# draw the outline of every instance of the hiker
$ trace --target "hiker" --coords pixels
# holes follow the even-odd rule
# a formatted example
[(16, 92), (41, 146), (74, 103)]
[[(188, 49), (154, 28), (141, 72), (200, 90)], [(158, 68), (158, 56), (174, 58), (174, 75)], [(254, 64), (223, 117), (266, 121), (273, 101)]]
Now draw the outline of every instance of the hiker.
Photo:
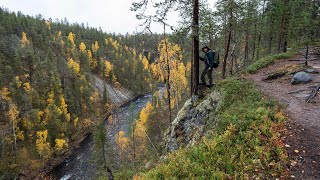
[[(215, 60), (215, 52), (211, 51), (209, 47), (208, 46), (204, 46), (202, 49), (202, 50), (205, 54), (204, 58), (200, 57), (200, 60), (205, 62), (205, 67), (201, 74), (201, 81), (200, 85), (202, 85), (206, 86), (210, 88), (214, 86), (213, 81), (212, 75), (213, 69), (214, 68), (218, 67), (219, 62), (217, 61), (219, 60)], [(207, 75), (209, 80), (209, 85), (206, 84), (205, 76)]]

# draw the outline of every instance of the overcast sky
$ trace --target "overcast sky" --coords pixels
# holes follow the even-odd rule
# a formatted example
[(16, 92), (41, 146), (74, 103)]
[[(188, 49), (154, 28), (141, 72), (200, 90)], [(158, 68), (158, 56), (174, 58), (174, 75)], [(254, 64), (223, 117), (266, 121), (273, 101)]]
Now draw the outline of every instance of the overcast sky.
[[(139, 32), (142, 28), (138, 26), (141, 22), (136, 19), (135, 13), (130, 11), (131, 3), (138, 0), (0, 0), (0, 6), (7, 8), (11, 11), (20, 11), (24, 14), (33, 15), (42, 14), (46, 19), (51, 18), (54, 20), (57, 18), (62, 19), (67, 18), (70, 23), (74, 22), (83, 23), (89, 23), (89, 26), (97, 27), (101, 27), (104, 31), (109, 32), (121, 33), (123, 34), (127, 32), (132, 33), (137, 29)], [(168, 19), (170, 19), (169, 23), (176, 26), (179, 19), (177, 13), (173, 12)], [(162, 32), (162, 25), (153, 24), (152, 29), (153, 32)]]

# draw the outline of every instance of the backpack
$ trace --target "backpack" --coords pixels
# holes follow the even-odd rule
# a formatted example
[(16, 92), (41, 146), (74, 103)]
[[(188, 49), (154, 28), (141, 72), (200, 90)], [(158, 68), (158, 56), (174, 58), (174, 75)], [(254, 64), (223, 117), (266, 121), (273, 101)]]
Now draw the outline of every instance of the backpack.
[[(214, 60), (213, 67), (216, 68), (218, 67), (220, 62), (219, 61), (219, 51), (218, 53), (214, 52), (213, 51), (214, 56)], [(217, 55), (216, 56), (216, 54), (217, 54)]]

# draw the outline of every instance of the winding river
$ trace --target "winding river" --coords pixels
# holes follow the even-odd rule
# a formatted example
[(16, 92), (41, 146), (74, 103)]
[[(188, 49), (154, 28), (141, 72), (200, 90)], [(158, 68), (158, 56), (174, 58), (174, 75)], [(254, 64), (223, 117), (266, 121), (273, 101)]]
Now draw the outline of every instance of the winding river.
[[(91, 163), (92, 159), (93, 137), (94, 136), (90, 135), (80, 144), (80, 148), (71, 156), (67, 159), (61, 164), (56, 167), (50, 172), (48, 173), (47, 178), (50, 179), (58, 179), (62, 180), (75, 179), (93, 179), (95, 173), (95, 169), (93, 163)], [(139, 115), (140, 111), (146, 106), (147, 102), (152, 101), (152, 96), (149, 94), (137, 99), (132, 102), (121, 107), (114, 112), (112, 116), (112, 120), (115, 125), (112, 126), (112, 130), (108, 130), (108, 136), (113, 140), (115, 140), (116, 134), (121, 130), (126, 132), (129, 128), (132, 112), (134, 117), (135, 116)], [(131, 109), (131, 104), (134, 106)]]

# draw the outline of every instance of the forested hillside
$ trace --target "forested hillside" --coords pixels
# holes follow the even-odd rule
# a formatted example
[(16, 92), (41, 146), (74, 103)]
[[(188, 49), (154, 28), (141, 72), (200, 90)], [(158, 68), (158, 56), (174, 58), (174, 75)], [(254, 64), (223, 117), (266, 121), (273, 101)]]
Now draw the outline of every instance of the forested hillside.
[[(264, 68), (285, 58), (278, 73), (267, 69), (268, 77), (272, 80), (280, 78), (275, 87), (285, 84), (289, 87), (288, 81), (293, 73), (308, 70), (316, 73), (318, 66), (317, 45), (320, 38), (320, 1), (313, 0), (218, 0), (213, 3), (206, 0), (154, 0), (136, 0), (130, 10), (136, 13), (138, 19), (143, 20), (145, 32), (125, 35), (106, 33), (100, 28), (94, 28), (83, 24), (69, 23), (67, 19), (61, 20), (46, 19), (40, 15), (33, 17), (5, 9), (0, 7), (0, 179), (28, 178), (139, 179), (208, 179), (212, 178), (225, 179), (259, 179), (289, 178), (294, 160), (290, 158), (289, 145), (284, 146), (288, 119), (284, 107), (264, 96), (254, 83), (268, 88), (269, 79), (258, 79), (265, 75)], [(214, 86), (199, 84), (199, 72), (204, 66), (199, 59), (206, 55), (199, 50), (206, 45), (215, 52), (212, 58), (221, 62), (214, 70)], [(177, 28), (168, 24), (170, 11), (174, 11), (182, 17)], [(152, 32), (150, 27), (152, 23), (158, 23), (163, 26), (163, 35)], [(309, 47), (311, 48), (314, 63), (308, 63)], [(269, 93), (278, 90), (275, 88), (267, 91)], [(316, 96), (319, 89), (313, 91)], [(287, 93), (281, 97), (289, 97)], [(258, 72), (257, 78), (253, 73)], [(297, 155), (296, 148), (293, 154)]]
[(101, 122), (104, 115), (113, 105), (106, 88), (100, 87), (104, 92), (96, 88), (92, 77), (98, 77), (108, 83), (116, 89), (120, 89), (124, 87), (135, 95), (139, 95), (150, 91), (154, 88), (156, 83), (151, 79), (152, 75), (148, 65), (157, 57), (157, 48), (161, 35), (123, 35), (107, 34), (98, 29), (76, 24), (70, 24), (67, 20), (59, 21), (45, 20), (40, 14), (36, 18), (19, 13), (14, 13), (1, 8), (0, 13), (0, 131), (1, 138), (0, 145), (0, 156), (1, 162), (0, 167), (1, 177), (12, 177), (40, 169), (53, 159), (67, 152), (75, 142), (85, 134), (91, 131), (94, 125)]

